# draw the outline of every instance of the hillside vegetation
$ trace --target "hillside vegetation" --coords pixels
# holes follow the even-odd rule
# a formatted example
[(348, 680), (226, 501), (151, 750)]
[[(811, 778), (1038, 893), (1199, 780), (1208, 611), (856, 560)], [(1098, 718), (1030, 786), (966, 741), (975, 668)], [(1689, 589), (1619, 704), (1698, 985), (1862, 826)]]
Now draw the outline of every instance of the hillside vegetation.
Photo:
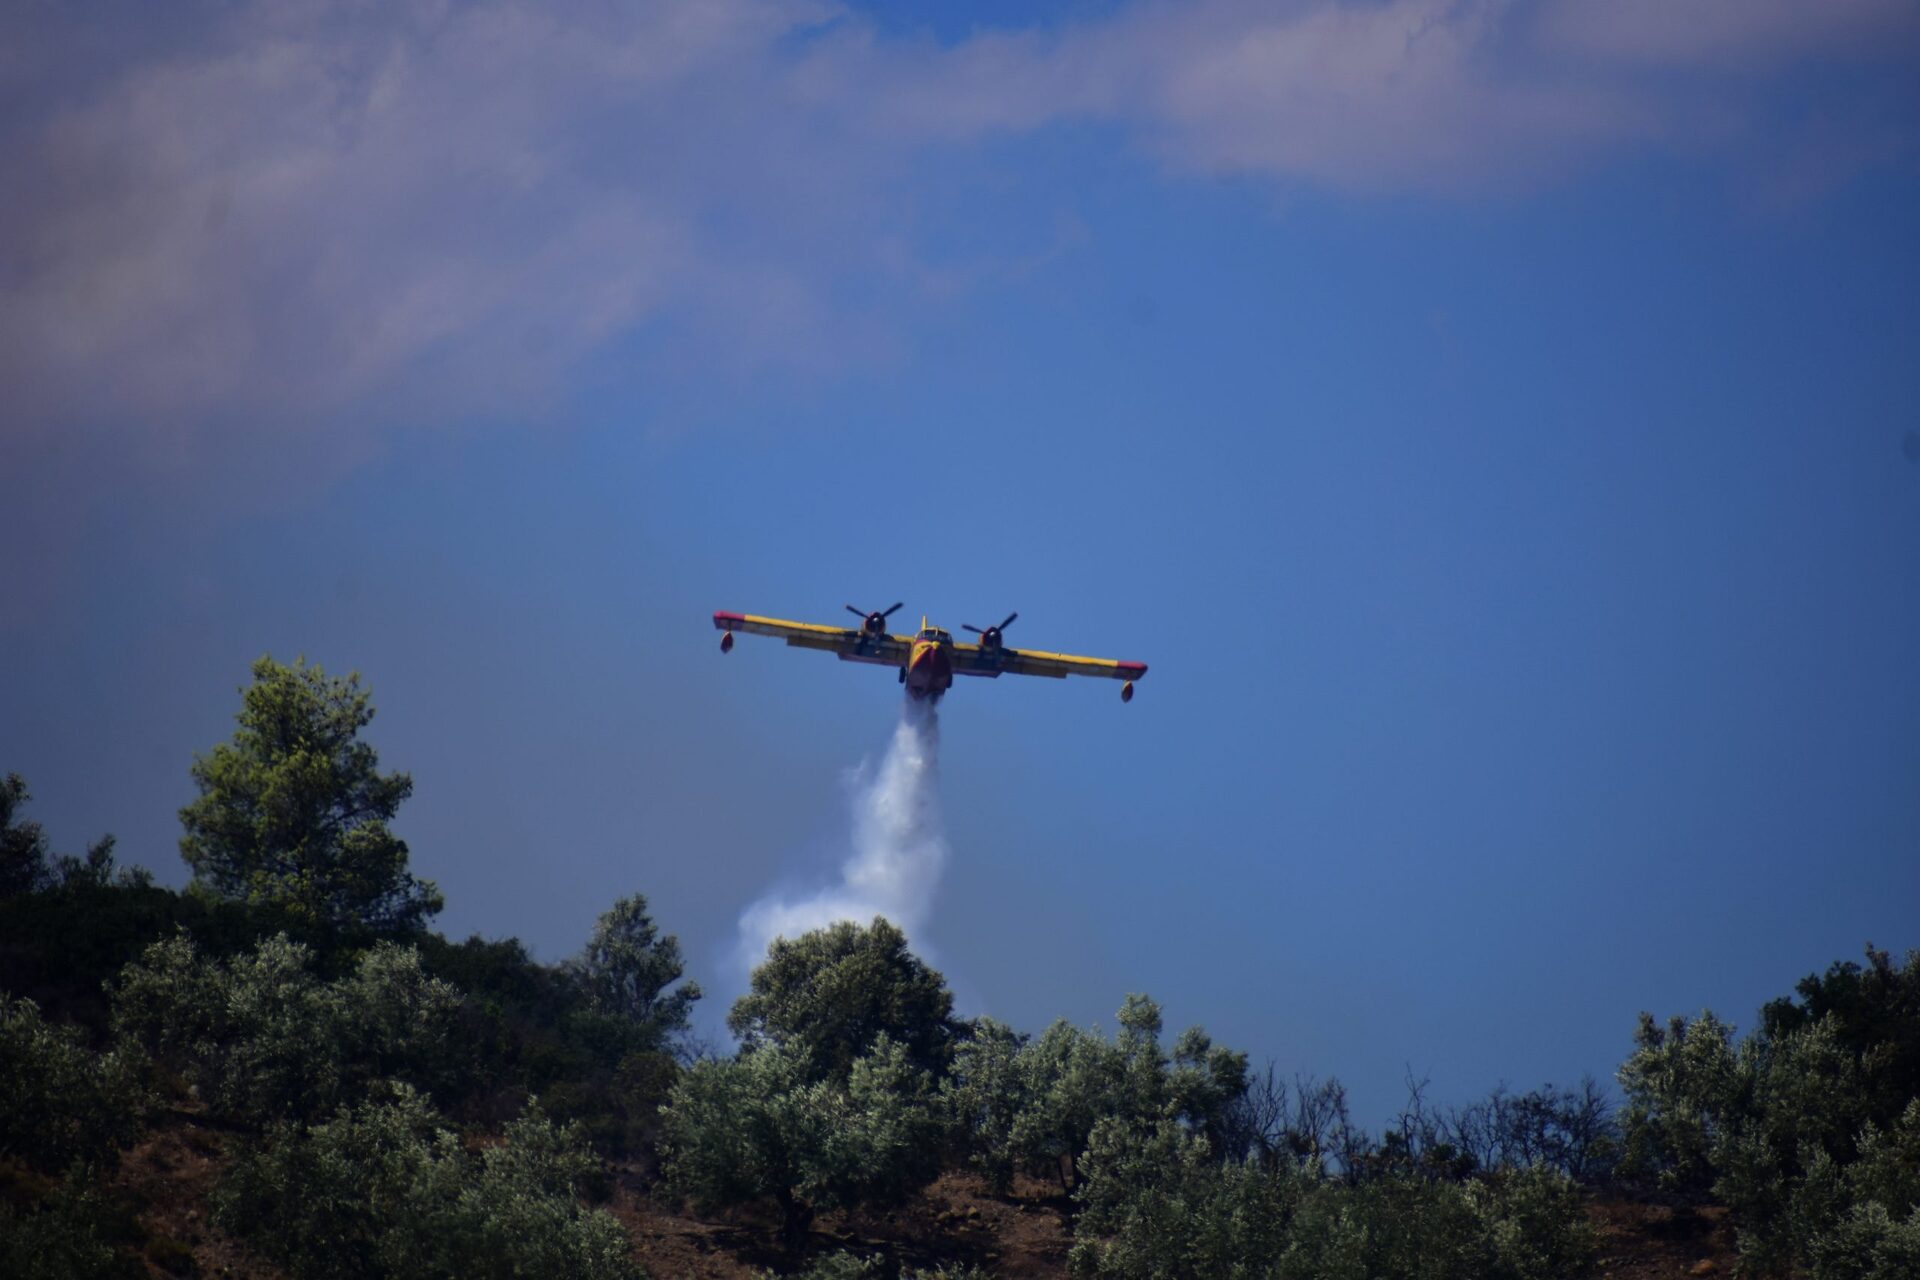
[(1742, 1273), (1834, 1280), (1909, 1280), (1920, 1275), (1920, 952), (1836, 964), (1765, 1008), (1746, 1036), (1712, 1014), (1641, 1022), (1618, 1076), (1622, 1106), (1594, 1082), (1434, 1107), (1415, 1082), (1400, 1117), (1377, 1135), (1355, 1124), (1337, 1080), (1284, 1080), (1194, 1027), (1170, 1036), (1155, 1001), (1126, 995), (1111, 1032), (1059, 1022), (1033, 1033), (954, 1015), (950, 990), (889, 921), (849, 922), (774, 944), (727, 1020), (741, 1047), (718, 1055), (688, 1037), (698, 989), (639, 893), (610, 904), (576, 959), (543, 965), (515, 940), (449, 939), (429, 927), (443, 900), (388, 825), (412, 789), (362, 738), (374, 711), (357, 679), (261, 659), (230, 739), (192, 764), (198, 796), (180, 814), (191, 885), (177, 893), (115, 863), (110, 838), (77, 856), (56, 856), (26, 812), (27, 785), (11, 774), (0, 787), (0, 1275), (28, 1278), (216, 1274), (297, 1277), (620, 1277), (655, 1276), (1270, 1278), (1281, 1280), (1557, 1280), (1586, 1275), (1711, 1274), (1728, 1231)]

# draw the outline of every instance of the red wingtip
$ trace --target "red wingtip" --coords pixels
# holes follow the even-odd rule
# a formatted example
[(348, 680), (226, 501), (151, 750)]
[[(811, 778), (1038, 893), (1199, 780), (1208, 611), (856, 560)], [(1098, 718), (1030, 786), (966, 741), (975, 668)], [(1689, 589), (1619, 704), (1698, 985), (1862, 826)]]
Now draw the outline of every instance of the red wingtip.
[(1116, 663), (1117, 668), (1127, 674), (1126, 679), (1136, 680), (1142, 677), (1147, 671), (1147, 665), (1143, 663), (1121, 661)]
[(716, 611), (713, 615), (713, 621), (716, 629), (731, 631), (736, 625), (743, 624), (745, 620), (744, 615), (722, 611)]

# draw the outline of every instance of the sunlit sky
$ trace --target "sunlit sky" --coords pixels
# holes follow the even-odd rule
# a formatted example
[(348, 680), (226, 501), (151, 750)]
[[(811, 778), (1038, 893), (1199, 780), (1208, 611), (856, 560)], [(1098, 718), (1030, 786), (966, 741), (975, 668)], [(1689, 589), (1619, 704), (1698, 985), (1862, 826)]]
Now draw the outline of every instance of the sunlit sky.
[(1150, 663), (1131, 706), (1106, 681), (969, 681), (943, 705), (941, 782), (953, 859), (921, 937), (968, 1011), (1036, 1030), (1056, 1016), (1107, 1024), (1129, 990), (1289, 1073), (1339, 1074), (1377, 1126), (1412, 1070), (1441, 1100), (1613, 1071), (1639, 1012), (1714, 1009), (1737, 1021), (1828, 962), (1920, 943), (1920, 12), (1913, 0), (1409, 0), (1162, 4), (492, 3), (25, 3), (0, 12), (0, 548), (0, 769), (22, 773), (57, 847), (116, 833), (123, 858), (184, 884), (176, 843), (191, 759), (228, 735), (249, 662), (263, 652), (362, 673), (380, 710), (368, 737), (418, 788), (397, 827), (446, 896), (445, 931), (520, 936), (545, 959), (571, 954), (612, 899), (638, 890), (685, 946), (711, 1031), (742, 984), (731, 950), (738, 913), (769, 888), (819, 884), (846, 851), (849, 771), (885, 747), (900, 691), (888, 673), (748, 638), (722, 658), (708, 617), (716, 608), (837, 622), (847, 601), (955, 628), (1020, 612), (1008, 642)]

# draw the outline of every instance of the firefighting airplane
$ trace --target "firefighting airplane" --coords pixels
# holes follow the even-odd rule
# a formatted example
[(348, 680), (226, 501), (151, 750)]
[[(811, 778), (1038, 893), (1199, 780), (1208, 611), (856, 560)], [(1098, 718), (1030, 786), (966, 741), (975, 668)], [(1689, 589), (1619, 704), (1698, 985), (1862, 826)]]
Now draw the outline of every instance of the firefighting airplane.
[(862, 621), (853, 629), (726, 612), (715, 612), (713, 624), (724, 633), (719, 647), (724, 654), (732, 650), (735, 632), (782, 637), (789, 646), (830, 651), (843, 660), (895, 667), (911, 698), (936, 701), (950, 688), (955, 674), (994, 678), (1006, 673), (1061, 678), (1071, 675), (1100, 676), (1122, 680), (1121, 699), (1130, 703), (1136, 681), (1146, 674), (1146, 664), (1009, 648), (1003, 644), (1003, 632), (1018, 616), (1012, 612), (1000, 624), (983, 629), (968, 625), (962, 628), (979, 636), (979, 644), (957, 643), (947, 631), (928, 625), (924, 616), (920, 630), (912, 636), (887, 634), (887, 618), (902, 606), (898, 602), (886, 610), (867, 612), (850, 605), (844, 606)]

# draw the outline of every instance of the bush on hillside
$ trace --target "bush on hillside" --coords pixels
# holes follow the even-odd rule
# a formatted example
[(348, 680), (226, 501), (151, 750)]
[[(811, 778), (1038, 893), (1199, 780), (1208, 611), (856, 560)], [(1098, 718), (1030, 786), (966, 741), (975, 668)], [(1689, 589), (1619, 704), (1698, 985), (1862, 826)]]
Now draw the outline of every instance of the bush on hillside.
[(1691, 1021), (1675, 1018), (1664, 1029), (1643, 1013), (1633, 1053), (1619, 1071), (1626, 1095), (1624, 1170), (1677, 1190), (1714, 1193), (1734, 1211), (1743, 1264), (1751, 1271), (1776, 1274), (1808, 1265), (1823, 1275), (1866, 1274), (1906, 1248), (1920, 1195), (1920, 1178), (1900, 1175), (1920, 1156), (1920, 1113), (1910, 1104), (1920, 1093), (1920, 951), (1897, 967), (1887, 953), (1868, 948), (1867, 965), (1842, 964), (1798, 984), (1800, 1000), (1775, 1000), (1765, 1008), (1760, 1029), (1735, 1042), (1732, 1028), (1708, 1012)]
[(818, 1078), (845, 1080), (855, 1059), (869, 1052), (882, 1034), (905, 1051), (915, 1067), (938, 1076), (946, 1071), (958, 1027), (952, 1019), (952, 996), (942, 976), (910, 952), (903, 931), (879, 916), (867, 927), (844, 921), (794, 939), (778, 938), (770, 945), (766, 959), (752, 972), (749, 992), (735, 1001), (727, 1023), (748, 1051), (769, 1045), (794, 1047)]
[(1595, 1246), (1574, 1183), (1559, 1172), (1538, 1167), (1468, 1182), (1446, 1182), (1395, 1171), (1352, 1184), (1324, 1179), (1309, 1167), (1218, 1160), (1207, 1140), (1165, 1120), (1145, 1131), (1108, 1119), (1098, 1126), (1087, 1154), (1071, 1263), (1075, 1275), (1103, 1280), (1211, 1280), (1215, 1277), (1320, 1280), (1333, 1276), (1385, 1280), (1560, 1280), (1585, 1272)]
[(364, 1096), (372, 1082), (393, 1078), (431, 1090), (451, 1069), (451, 1038), (460, 996), (450, 985), (425, 975), (416, 950), (383, 944), (361, 954), (348, 975), (329, 982), (314, 974), (311, 950), (281, 935), (228, 962), (204, 958), (184, 936), (156, 943), (116, 981), (113, 992), (115, 1025), (184, 1077), (216, 1115), (256, 1126), (326, 1114), (344, 1102)]
[(769, 1045), (729, 1061), (697, 1063), (679, 1079), (663, 1111), (662, 1154), (667, 1186), (705, 1212), (761, 1203), (777, 1207), (789, 1242), (801, 1238), (818, 1212), (835, 1209), (882, 1208), (902, 1203), (938, 1176), (945, 1132), (929, 1073), (915, 1065), (907, 1049), (882, 1033), (870, 1052), (853, 1061), (844, 1083), (819, 1078), (807, 1054), (798, 1047)]
[(300, 1280), (374, 1280), (383, 1277), (516, 1280), (528, 1276), (565, 1276), (593, 1280), (623, 1280), (637, 1275), (628, 1238), (612, 1215), (580, 1206), (580, 1188), (599, 1168), (574, 1131), (532, 1111), (506, 1126), (503, 1142), (472, 1155), (418, 1093), (396, 1084), (389, 1099), (342, 1110), (308, 1131), (287, 1124), (275, 1128), (260, 1149), (241, 1158), (223, 1179), (216, 1196), (216, 1221)]
[(114, 1202), (99, 1181), (97, 1170), (77, 1163), (36, 1202), (15, 1207), (0, 1195), (0, 1275), (13, 1280), (145, 1280), (147, 1269), (125, 1246), (137, 1237), (136, 1226), (124, 1208)]
[(99, 1054), (87, 1047), (76, 1029), (46, 1022), (33, 1002), (13, 999), (0, 992), (0, 1156), (15, 1157), (42, 1171), (58, 1173), (76, 1162), (109, 1162), (138, 1136), (149, 1100), (142, 1080), (144, 1061), (130, 1044)]
[(1015, 1168), (1059, 1181), (1065, 1191), (1076, 1186), (1076, 1165), (1098, 1123), (1112, 1117), (1143, 1128), (1162, 1118), (1177, 1120), (1187, 1131), (1208, 1137), (1219, 1150), (1234, 1107), (1247, 1088), (1246, 1055), (1215, 1046), (1198, 1027), (1183, 1033), (1169, 1054), (1160, 1043), (1162, 1021), (1159, 1006), (1145, 996), (1129, 995), (1118, 1014), (1119, 1027), (1112, 1041), (1060, 1021), (1029, 1042), (995, 1023), (984, 1022), (957, 1048), (952, 1076), (944, 1088), (948, 1109), (962, 1129), (958, 1136), (969, 1157), (997, 1188), (1007, 1187)]
[(1130, 1280), (1209, 1280), (1268, 1276), (1286, 1251), (1289, 1226), (1303, 1190), (1303, 1179), (1291, 1170), (1268, 1172), (1251, 1163), (1221, 1162), (1208, 1141), (1165, 1119), (1144, 1130), (1113, 1117), (1097, 1124), (1084, 1158), (1084, 1181), (1074, 1196), (1079, 1207), (1071, 1265), (1075, 1275)]

